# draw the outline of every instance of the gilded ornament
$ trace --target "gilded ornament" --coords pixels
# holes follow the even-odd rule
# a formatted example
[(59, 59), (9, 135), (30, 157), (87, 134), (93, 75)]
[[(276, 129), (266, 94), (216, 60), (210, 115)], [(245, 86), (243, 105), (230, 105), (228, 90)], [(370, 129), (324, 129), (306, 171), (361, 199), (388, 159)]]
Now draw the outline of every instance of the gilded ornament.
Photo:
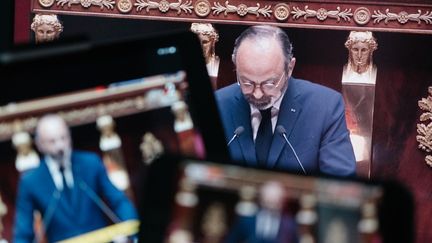
[(54, 0), (39, 0), (39, 4), (43, 7), (47, 8), (51, 7), (54, 3)]
[(228, 13), (236, 13), (240, 16), (244, 16), (248, 14), (255, 14), (257, 18), (261, 15), (265, 17), (270, 17), (272, 12), (271, 7), (271, 5), (266, 5), (262, 8), (261, 8), (259, 3), (255, 4), (258, 6), (254, 7), (249, 7), (245, 4), (241, 4), (237, 6), (229, 4), (229, 1), (225, 1), (225, 6), (222, 5), (218, 2), (214, 2), (214, 7), (210, 8), (213, 10), (213, 15), (218, 15), (223, 12), (226, 17)]
[(289, 5), (288, 5), (284, 3), (280, 3), (276, 5), (274, 9), (274, 15), (277, 20), (281, 21), (285, 21), (289, 17), (290, 13), (290, 9)]
[(90, 7), (92, 5), (92, 1), (90, 0), (81, 0), (81, 5), (86, 8)]
[(238, 5), (237, 10), (237, 14), (240, 16), (244, 16), (248, 13), (248, 9), (247, 5), (243, 4), (239, 4), (241, 5)]
[(354, 13), (354, 17), (353, 17), (355, 22), (360, 25), (364, 25), (368, 23), (369, 22), (371, 18), (371, 14), (368, 8), (364, 7), (360, 7), (356, 9)]
[(211, 10), (211, 6), (209, 2), (206, 0), (199, 0), (195, 2), (194, 6), (194, 10), (197, 16), (201, 17), (205, 17), (209, 15)]
[(92, 6), (98, 6), (102, 9), (105, 8), (109, 9), (113, 9), (115, 4), (115, 1), (113, 0), (56, 0), (58, 6), (60, 6), (64, 7), (64, 5), (68, 5), (66, 6), (71, 7), (71, 5), (78, 4), (85, 8), (88, 8)]
[(317, 19), (322, 20), (320, 21), (324, 21), (327, 17), (327, 10), (323, 8), (319, 8), (321, 9), (318, 9), (316, 15)]
[(131, 0), (119, 0), (117, 3), (117, 7), (120, 12), (123, 13), (127, 13), (131, 11), (133, 6)]
[(159, 3), (159, 10), (164, 13), (168, 11), (169, 9), (169, 2), (165, 0), (161, 0)]
[(397, 19), (399, 23), (404, 24), (408, 22), (409, 18), (408, 13), (404, 11), (403, 11), (399, 13)]
[(353, 14), (350, 9), (346, 9), (342, 11), (340, 7), (339, 6), (334, 10), (327, 10), (323, 8), (316, 10), (309, 9), (309, 6), (306, 5), (303, 10), (298, 7), (294, 6), (292, 12), (291, 10), (291, 14), (293, 14), (293, 18), (296, 19), (300, 19), (298, 18), (303, 17), (305, 22), (310, 17), (316, 17), (318, 20), (322, 21), (326, 20), (328, 18), (333, 18), (337, 20), (339, 23), (341, 19), (349, 23), (350, 19), (350, 17), (354, 15)]
[(423, 21), (427, 24), (432, 24), (432, 11), (427, 11), (423, 15), (421, 10), (417, 10), (417, 13), (407, 13), (406, 11), (402, 11), (398, 13), (393, 13), (388, 9), (386, 9), (384, 13), (379, 10), (375, 10), (373, 15), (372, 16), (373, 20), (374, 18), (374, 23), (377, 24), (384, 20), (385, 25), (386, 24), (390, 21), (397, 21), (401, 24), (404, 24), (410, 21), (415, 22), (416, 22), (420, 25)]
[(427, 164), (431, 167), (432, 167), (432, 156), (428, 155), (428, 157), (427, 155), (425, 159)]
[[(417, 134), (416, 139), (419, 143), (418, 147), (428, 153), (432, 153), (432, 86), (430, 86), (428, 90), (429, 94), (428, 98), (422, 98), (418, 103), (419, 108), (425, 112), (420, 116), (420, 120), (422, 123), (417, 124)], [(426, 163), (432, 168), (432, 156), (428, 154), (425, 158)]]
[(182, 0), (178, 0), (178, 2), (171, 3), (166, 0), (161, 0), (160, 2), (156, 2), (148, 0), (137, 0), (134, 6), (136, 6), (136, 11), (138, 12), (145, 8), (147, 13), (148, 12), (152, 9), (159, 9), (160, 12), (165, 13), (169, 11), (170, 9), (173, 10), (177, 10), (177, 14), (179, 15), (183, 11), (186, 13), (192, 13), (193, 6), (192, 5), (192, 1), (187, 1), (183, 3)]

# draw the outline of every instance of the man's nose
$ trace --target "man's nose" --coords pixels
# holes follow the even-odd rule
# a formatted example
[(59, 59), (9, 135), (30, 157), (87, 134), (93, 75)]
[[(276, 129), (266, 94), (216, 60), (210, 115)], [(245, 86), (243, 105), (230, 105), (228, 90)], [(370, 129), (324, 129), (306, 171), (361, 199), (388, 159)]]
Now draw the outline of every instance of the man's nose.
[(55, 147), (58, 151), (63, 150), (64, 150), (64, 149), (66, 145), (65, 141), (59, 140), (55, 142)]
[(260, 86), (256, 86), (258, 87), (255, 87), (253, 94), (254, 98), (259, 99), (263, 96), (263, 93)]

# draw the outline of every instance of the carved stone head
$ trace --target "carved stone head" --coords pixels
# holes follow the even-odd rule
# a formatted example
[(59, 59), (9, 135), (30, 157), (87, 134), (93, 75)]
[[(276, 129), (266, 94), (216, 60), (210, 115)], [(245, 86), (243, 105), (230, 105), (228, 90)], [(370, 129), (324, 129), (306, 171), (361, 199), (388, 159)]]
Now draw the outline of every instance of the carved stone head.
[(378, 45), (375, 38), (373, 37), (372, 32), (368, 31), (351, 31), (346, 42), (345, 41), (345, 46), (349, 52), (349, 60), (348, 65), (350, 65), (352, 70), (360, 74), (366, 71), (372, 64), (372, 58), (373, 52), (377, 49)]
[(199, 39), (200, 39), (205, 58), (207, 63), (209, 62), (210, 58), (214, 57), (216, 56), (215, 51), (215, 45), (219, 38), (219, 36), (217, 32), (212, 25), (213, 24), (203, 23), (192, 23), (191, 27), (191, 31), (198, 35)]
[(31, 29), (34, 30), (36, 43), (39, 43), (52, 41), (58, 38), (59, 38), (60, 34), (63, 30), (63, 26), (56, 15), (52, 14), (36, 14), (31, 25)]

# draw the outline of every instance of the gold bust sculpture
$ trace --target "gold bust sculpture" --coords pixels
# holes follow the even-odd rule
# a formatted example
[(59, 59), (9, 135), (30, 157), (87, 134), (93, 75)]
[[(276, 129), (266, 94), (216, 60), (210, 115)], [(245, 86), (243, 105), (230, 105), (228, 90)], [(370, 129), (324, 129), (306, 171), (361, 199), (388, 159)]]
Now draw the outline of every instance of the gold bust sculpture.
[(197, 34), (200, 40), (204, 55), (206, 62), (208, 73), (212, 80), (212, 84), (215, 89), (216, 86), (216, 79), (218, 75), (219, 65), (220, 61), (219, 57), (215, 54), (215, 44), (219, 39), (219, 35), (215, 29), (212, 24), (204, 23), (192, 23), (191, 27), (191, 31), (196, 34)]
[(32, 140), (30, 134), (24, 131), (20, 131), (15, 133), (11, 138), (13, 146), (14, 146), (17, 152), (17, 155), (15, 163), (16, 169), (20, 172), (22, 172), (38, 167), (40, 163), (40, 159), (38, 155), (32, 146)]
[(56, 15), (54, 14), (36, 14), (31, 25), (31, 29), (34, 31), (35, 35), (35, 39), (36, 43), (40, 43), (52, 41), (59, 38), (60, 34), (63, 30), (63, 26)]
[(344, 67), (343, 79), (342, 82), (345, 83), (362, 83), (375, 84), (376, 74), (376, 67), (373, 63), (373, 52), (377, 49), (378, 45), (375, 39), (370, 31), (351, 31), (346, 42), (345, 43), (345, 47), (348, 49), (349, 53), (348, 63)]

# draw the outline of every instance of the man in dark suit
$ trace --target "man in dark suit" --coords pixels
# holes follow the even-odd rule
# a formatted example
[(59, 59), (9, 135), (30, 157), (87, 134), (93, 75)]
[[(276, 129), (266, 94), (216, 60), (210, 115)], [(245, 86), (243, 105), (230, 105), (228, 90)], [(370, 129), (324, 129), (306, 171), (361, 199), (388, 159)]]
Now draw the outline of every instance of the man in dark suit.
[(297, 225), (293, 216), (289, 213), (285, 211), (286, 194), (285, 189), (282, 184), (276, 181), (269, 181), (264, 183), (260, 189), (259, 201), (260, 203), (259, 208), (260, 209), (250, 215), (239, 215), (239, 216), (228, 234), (225, 243), (237, 243), (241, 242), (248, 243), (298, 243), (298, 238)]
[(341, 176), (355, 176), (355, 160), (346, 125), (343, 99), (339, 93), (330, 89), (304, 80), (296, 79), (291, 76), (296, 60), (293, 56), (291, 43), (286, 33), (277, 27), (265, 26), (252, 26), (243, 32), (236, 40), (232, 58), (236, 66), (237, 83), (216, 91), (216, 96), (227, 140), (238, 134), (228, 146), (233, 160), (243, 161), (248, 165), (269, 168), (277, 168), (305, 173), (322, 173)]
[(22, 174), (20, 181), (16, 206), (16, 212), (14, 236), (14, 242), (33, 242), (35, 236), (33, 229), (34, 211), (40, 212), (42, 219), (42, 232), (50, 243), (75, 236), (107, 226), (111, 221), (115, 223), (126, 220), (137, 218), (136, 210), (126, 196), (111, 184), (101, 160), (97, 155), (92, 153), (72, 150), (71, 139), (68, 128), (63, 119), (56, 115), (46, 115), (40, 119), (36, 129), (36, 144), (39, 150), (44, 156), (39, 167)]

